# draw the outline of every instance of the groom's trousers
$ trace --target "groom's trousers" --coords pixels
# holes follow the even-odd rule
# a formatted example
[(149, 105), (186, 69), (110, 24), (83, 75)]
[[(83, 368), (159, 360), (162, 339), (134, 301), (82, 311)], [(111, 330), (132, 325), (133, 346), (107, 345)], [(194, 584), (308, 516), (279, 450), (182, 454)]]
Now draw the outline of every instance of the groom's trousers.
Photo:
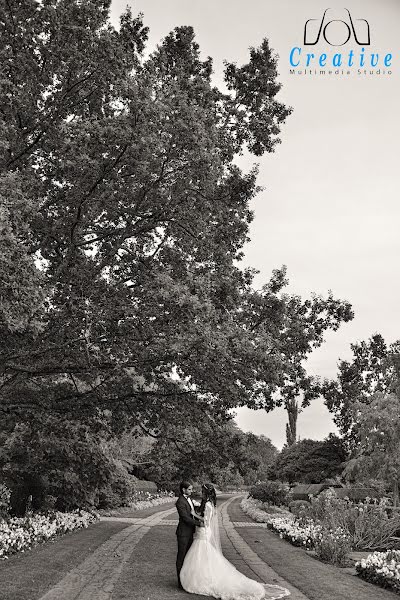
[(185, 557), (193, 541), (193, 533), (190, 537), (184, 536), (177, 536), (178, 548), (177, 558), (176, 561), (176, 565), (178, 581), (180, 584), (180, 572), (182, 568)]

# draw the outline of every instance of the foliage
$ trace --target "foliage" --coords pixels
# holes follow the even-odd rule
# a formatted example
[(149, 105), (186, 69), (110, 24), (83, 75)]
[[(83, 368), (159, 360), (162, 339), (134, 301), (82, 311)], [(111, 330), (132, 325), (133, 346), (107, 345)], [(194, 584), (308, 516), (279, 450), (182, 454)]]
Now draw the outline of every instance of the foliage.
[(312, 498), (309, 506), (305, 506), (300, 512), (300, 518), (306, 521), (310, 519), (322, 525), (323, 529), (335, 531), (344, 531), (349, 538), (353, 550), (369, 550), (387, 548), (393, 543), (393, 537), (400, 528), (400, 518), (396, 516), (389, 517), (387, 507), (387, 498), (380, 501), (368, 499), (364, 502), (353, 503), (345, 499), (337, 498), (333, 489), (322, 492), (317, 498)]
[(351, 544), (349, 535), (345, 530), (338, 528), (334, 530), (325, 528), (322, 528), (318, 533), (314, 541), (314, 548), (317, 556), (322, 560), (338, 566), (345, 566), (348, 562), (348, 557), (351, 550)]
[(305, 500), (293, 500), (289, 502), (289, 509), (291, 513), (298, 517), (299, 516), (304, 513), (304, 508), (308, 508), (309, 502)]
[(268, 506), (265, 511), (259, 506), (255, 505), (255, 501), (251, 498), (242, 501), (241, 506), (242, 510), (257, 522), (267, 523), (269, 528), (278, 533), (281, 538), (287, 540), (292, 544), (307, 549), (311, 549), (315, 550), (317, 556), (322, 560), (335, 564), (341, 565), (345, 564), (350, 548), (350, 538), (347, 532), (340, 527), (330, 528), (323, 524), (309, 517), (302, 516), (296, 518), (291, 514), (281, 514), (283, 515), (270, 514), (270, 509)]
[(114, 468), (104, 485), (99, 487), (95, 504), (99, 508), (113, 508), (128, 505), (134, 492), (134, 481), (132, 477), (128, 475), (125, 469), (120, 465), (114, 463)]
[(336, 436), (331, 434), (323, 441), (318, 441), (307, 439), (302, 440), (293, 445), (283, 449), (270, 469), (270, 477), (279, 479), (291, 483), (295, 482), (302, 483), (321, 483), (326, 479), (331, 478), (340, 473), (343, 469), (346, 454), (342, 441)]
[(70, 420), (78, 418), (97, 425), (107, 419), (117, 431), (129, 424), (159, 434), (167, 423), (195, 423), (201, 416), (218, 418), (234, 406), (246, 404), (259, 394), (272, 409), (270, 389), (275, 386), (279, 355), (269, 353), (271, 335), (279, 324), (285, 305), (276, 295), (285, 284), (284, 274), (278, 270), (258, 294), (251, 290), (252, 271), (237, 268), (252, 216), (248, 205), (257, 190), (255, 169), (245, 175), (233, 163), (233, 157), (247, 146), (255, 155), (272, 152), (279, 139), (280, 127), (292, 110), (278, 102), (277, 61), (266, 40), (250, 53), (249, 62), (241, 67), (227, 63), (225, 77), (228, 91), (222, 92), (211, 85), (212, 60), (202, 61), (192, 27), (179, 27), (169, 34), (146, 61), (142, 56), (148, 33), (140, 15), (134, 18), (128, 9), (121, 17), (118, 32), (109, 22), (109, 0), (32, 2), (28, 0), (0, 8), (1, 114), (0, 180), (4, 190), (4, 215), (6, 288), (0, 354), (3, 409), (12, 425), (35, 414), (57, 414)]
[[(4, 211), (6, 290), (2, 319), (4, 333), (0, 350), (1, 403), (11, 432), (16, 422), (51, 413), (67, 420), (79, 419), (99, 427), (106, 421), (116, 430), (137, 426), (154, 435), (166, 435), (167, 426), (195, 425), (200, 419), (220, 424), (233, 407), (243, 405), (273, 409), (276, 389), (285, 385), (293, 344), (297, 358), (318, 342), (323, 331), (350, 317), (349, 303), (316, 297), (308, 301), (280, 294), (286, 283), (284, 268), (276, 271), (258, 293), (252, 289), (253, 271), (238, 268), (252, 215), (248, 204), (257, 192), (256, 169), (243, 174), (232, 161), (246, 147), (257, 156), (273, 151), (279, 140), (280, 128), (292, 110), (278, 101), (277, 59), (266, 40), (251, 50), (247, 65), (226, 64), (224, 93), (211, 85), (212, 60), (202, 61), (192, 27), (178, 27), (165, 38), (149, 58), (142, 58), (148, 32), (140, 17), (124, 12), (118, 31), (109, 24), (109, 0), (38, 3), (27, 0), (0, 8), (1, 95), (2, 99), (0, 173)], [(19, 267), (9, 272), (12, 263)]]
[(237, 430), (243, 449), (239, 458), (236, 462), (239, 470), (244, 479), (245, 485), (252, 485), (259, 481), (265, 481), (268, 477), (269, 469), (278, 455), (278, 451), (269, 438), (263, 435), (256, 435), (250, 432), (242, 434)]
[(349, 448), (357, 448), (359, 441), (359, 436), (357, 414), (355, 409), (358, 404), (369, 404), (376, 392), (387, 394), (399, 390), (400, 384), (400, 343), (396, 342), (388, 346), (381, 334), (375, 334), (369, 340), (350, 345), (354, 356), (351, 361), (339, 360), (339, 371), (336, 380), (325, 380), (321, 388), (327, 406), (334, 416), (334, 420)]
[(12, 490), (11, 503), (15, 513), (24, 514), (29, 496), (32, 496), (32, 509), (43, 509), (47, 495), (56, 497), (56, 508), (63, 510), (96, 506), (100, 490), (110, 484), (116, 486), (120, 479), (114, 462), (105, 454), (96, 438), (87, 427), (68, 421), (61, 421), (49, 416), (46, 421), (34, 422), (17, 425), (2, 447), (0, 454), (0, 464), (4, 479)]
[(283, 484), (279, 482), (275, 481), (266, 481), (252, 486), (249, 492), (250, 497), (263, 502), (267, 504), (279, 506), (285, 504), (287, 500), (288, 494), (288, 488)]
[(354, 413), (358, 423), (359, 446), (356, 455), (349, 461), (346, 470), (347, 477), (355, 477), (365, 476), (382, 478), (393, 486), (393, 500), (395, 507), (398, 503), (399, 489), (400, 455), (400, 397), (394, 394), (385, 395), (381, 392), (376, 392), (371, 398), (369, 404), (357, 403), (354, 408)]
[(142, 456), (141, 460), (143, 464), (141, 470), (136, 472), (156, 482), (162, 489), (176, 489), (180, 481), (185, 478), (198, 481), (211, 481), (223, 490), (230, 486), (241, 487), (249, 482), (253, 483), (256, 479), (258, 473), (262, 473), (278, 452), (269, 439), (265, 437), (243, 432), (231, 421), (217, 428), (211, 426), (207, 423), (201, 422), (194, 426), (184, 428), (170, 427), (167, 431), (167, 435), (155, 442), (149, 453)]
[(286, 426), (286, 437), (288, 446), (295, 444), (297, 440), (297, 421), (299, 413), (314, 399), (320, 396), (321, 386), (319, 379), (308, 375), (305, 368), (304, 364), (311, 352), (323, 344), (325, 333), (329, 330), (336, 331), (342, 323), (350, 321), (354, 315), (350, 304), (336, 299), (331, 294), (325, 299), (314, 294), (310, 300), (303, 301), (299, 296), (285, 296), (285, 327), (281, 329), (279, 342), (281, 353), (285, 358), (280, 377), (279, 393), (277, 401), (278, 406), (283, 404), (288, 414), (288, 422)]
[[(25, 0), (0, 6), (0, 282), (0, 390), (2, 464), (17, 493), (21, 512), (30, 493), (40, 503), (49, 494), (63, 507), (96, 504), (100, 490), (109, 485), (113, 464), (105, 451), (95, 445), (95, 436), (135, 429), (160, 442), (154, 452), (153, 475), (167, 486), (181, 474), (163, 453), (178, 443), (185, 472), (193, 473), (198, 465), (197, 453), (185, 452), (185, 431), (191, 429), (207, 466), (218, 453), (212, 445), (237, 405), (272, 410), (278, 401), (276, 393), (301, 373), (300, 361), (321, 342), (324, 331), (352, 317), (349, 302), (317, 296), (305, 301), (282, 292), (287, 284), (285, 268), (277, 269), (259, 291), (252, 289), (254, 270), (238, 268), (253, 216), (249, 205), (258, 191), (256, 168), (245, 174), (234, 163), (235, 156), (247, 149), (256, 156), (273, 151), (291, 109), (278, 101), (277, 58), (265, 39), (258, 48), (252, 48), (246, 65), (225, 64), (224, 92), (212, 85), (212, 59), (202, 60), (192, 27), (176, 27), (147, 59), (143, 56), (148, 33), (141, 16), (123, 13), (118, 30), (109, 23), (110, 0), (35, 1)], [(110, 486), (102, 501), (114, 503)], [(216, 470), (227, 466), (226, 458), (217, 459)], [(257, 462), (250, 469), (258, 474)]]

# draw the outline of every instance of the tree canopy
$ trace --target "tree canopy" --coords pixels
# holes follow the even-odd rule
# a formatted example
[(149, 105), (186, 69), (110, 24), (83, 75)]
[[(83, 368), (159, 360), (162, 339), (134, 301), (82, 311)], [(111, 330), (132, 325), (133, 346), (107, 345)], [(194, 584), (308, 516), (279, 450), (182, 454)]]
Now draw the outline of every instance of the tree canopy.
[(0, 5), (0, 282), (0, 405), (3, 432), (10, 433), (21, 423), (47, 428), (48, 416), (87, 427), (120, 432), (129, 427), (158, 439), (195, 427), (199, 436), (211, 436), (232, 417), (232, 408), (244, 405), (271, 410), (278, 402), (276, 391), (306, 378), (300, 363), (311, 349), (321, 342), (323, 331), (351, 318), (351, 305), (330, 295), (306, 300), (285, 294), (286, 269), (276, 269), (260, 291), (253, 289), (253, 270), (239, 268), (253, 215), (249, 204), (258, 191), (256, 166), (246, 174), (235, 165), (235, 157), (246, 149), (256, 157), (274, 151), (291, 108), (278, 101), (277, 58), (266, 39), (251, 51), (246, 65), (225, 64), (225, 91), (212, 84), (212, 58), (202, 59), (192, 26), (176, 27), (147, 59), (143, 56), (148, 34), (142, 15), (122, 14), (118, 30), (109, 21), (110, 0), (25, 0)]
[(227, 94), (211, 85), (212, 59), (202, 60), (192, 27), (175, 28), (146, 61), (141, 57), (148, 33), (141, 16), (133, 17), (129, 10), (122, 15), (118, 32), (108, 21), (109, 2), (98, 0), (39, 3), (29, 0), (1, 7), (1, 138), (0, 177), (5, 253), (2, 269), (6, 272), (2, 309), (1, 385), (3, 410), (25, 419), (30, 412), (51, 411), (67, 417), (101, 421), (106, 413), (116, 426), (121, 422), (157, 429), (171, 417), (182, 424), (207, 413), (217, 417), (275, 383), (279, 359), (270, 352), (271, 327), (260, 328), (255, 345), (254, 324), (267, 309), (271, 320), (279, 320), (283, 307), (275, 298), (284, 281), (278, 272), (257, 296), (250, 289), (252, 274), (236, 267), (252, 215), (248, 204), (256, 192), (256, 169), (245, 175), (233, 164), (233, 157), (246, 145), (256, 156), (275, 149), (279, 131), (290, 110), (274, 98), (278, 92), (276, 61), (266, 39), (258, 49), (252, 49), (246, 66), (226, 65)]
[(159, 439), (153, 444), (149, 452), (142, 456), (143, 466), (138, 465), (138, 475), (154, 480), (161, 486), (167, 488), (177, 488), (180, 480), (187, 479), (198, 481), (210, 481), (221, 487), (232, 486), (251, 485), (266, 476), (268, 468), (277, 456), (278, 451), (269, 438), (241, 431), (232, 421), (217, 429), (201, 427), (186, 427), (178, 431), (174, 428), (170, 428), (169, 435)]
[(321, 441), (306, 439), (300, 441), (293, 445), (284, 448), (270, 468), (270, 477), (291, 483), (320, 483), (327, 479), (333, 478), (342, 472), (347, 455), (342, 442), (337, 436), (330, 434), (325, 440)]

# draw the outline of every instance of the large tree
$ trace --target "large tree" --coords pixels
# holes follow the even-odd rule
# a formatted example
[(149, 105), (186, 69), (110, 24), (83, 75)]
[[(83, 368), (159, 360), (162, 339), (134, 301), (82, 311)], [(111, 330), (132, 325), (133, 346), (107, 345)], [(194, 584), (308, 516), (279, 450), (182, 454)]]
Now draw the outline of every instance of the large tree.
[(223, 93), (211, 85), (212, 59), (202, 60), (192, 27), (180, 27), (169, 34), (146, 61), (141, 56), (147, 35), (141, 16), (133, 18), (128, 10), (122, 17), (118, 32), (108, 22), (109, 2), (104, 0), (26, 1), (1, 5), (1, 126), (0, 185), (7, 249), (5, 267), (8, 271), (2, 315), (1, 378), (3, 412), (19, 420), (50, 411), (68, 417), (125, 426), (127, 422), (157, 432), (172, 419), (176, 425), (209, 417), (222, 418), (233, 405), (246, 403), (255, 391), (259, 394), (275, 383), (280, 357), (272, 355), (268, 327), (258, 332), (256, 346), (252, 325), (264, 305), (274, 305), (269, 319), (279, 321), (282, 305), (273, 301), (281, 284), (277, 275), (254, 302), (251, 286), (252, 273), (236, 267), (252, 216), (248, 203), (257, 191), (255, 169), (246, 175), (233, 165), (233, 157), (246, 146), (257, 156), (274, 150), (280, 129), (290, 110), (274, 98), (278, 92), (276, 60), (266, 40), (250, 53), (249, 63), (241, 67), (226, 64), (225, 82), (229, 92)]
[(243, 405), (272, 409), (276, 402), (275, 391), (284, 384), (292, 356), (287, 349), (287, 331), (301, 340), (297, 357), (317, 339), (322, 313), (337, 321), (336, 311), (349, 311), (348, 304), (333, 300), (303, 302), (281, 294), (286, 282), (284, 269), (277, 270), (259, 292), (252, 289), (253, 271), (238, 268), (252, 215), (249, 204), (257, 191), (256, 168), (245, 174), (234, 163), (235, 156), (246, 148), (257, 157), (274, 150), (290, 109), (275, 99), (281, 87), (277, 80), (277, 59), (266, 40), (252, 50), (245, 65), (225, 64), (225, 92), (212, 85), (212, 60), (202, 60), (192, 27), (176, 27), (146, 60), (142, 56), (148, 34), (141, 17), (124, 12), (118, 31), (109, 24), (109, 0), (23, 0), (0, 5), (0, 205), (4, 252), (0, 314), (0, 372), (2, 427), (11, 431), (18, 421), (38, 422), (45, 414), (118, 430), (132, 426), (154, 436), (167, 435), (172, 424), (178, 432), (190, 424), (202, 432), (215, 432), (230, 416), (232, 407)]

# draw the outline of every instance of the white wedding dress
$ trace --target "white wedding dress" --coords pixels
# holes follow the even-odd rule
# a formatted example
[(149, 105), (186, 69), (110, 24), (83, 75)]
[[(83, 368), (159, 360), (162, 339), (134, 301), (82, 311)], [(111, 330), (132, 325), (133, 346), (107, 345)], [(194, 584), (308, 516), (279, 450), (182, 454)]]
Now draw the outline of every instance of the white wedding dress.
[(204, 520), (205, 527), (197, 527), (193, 542), (185, 558), (180, 575), (180, 580), (183, 587), (189, 593), (204, 595), (223, 600), (277, 600), (290, 594), (287, 589), (278, 586), (260, 583), (245, 576), (234, 567), (223, 555), (220, 543), (217, 511), (211, 502), (206, 502)]

